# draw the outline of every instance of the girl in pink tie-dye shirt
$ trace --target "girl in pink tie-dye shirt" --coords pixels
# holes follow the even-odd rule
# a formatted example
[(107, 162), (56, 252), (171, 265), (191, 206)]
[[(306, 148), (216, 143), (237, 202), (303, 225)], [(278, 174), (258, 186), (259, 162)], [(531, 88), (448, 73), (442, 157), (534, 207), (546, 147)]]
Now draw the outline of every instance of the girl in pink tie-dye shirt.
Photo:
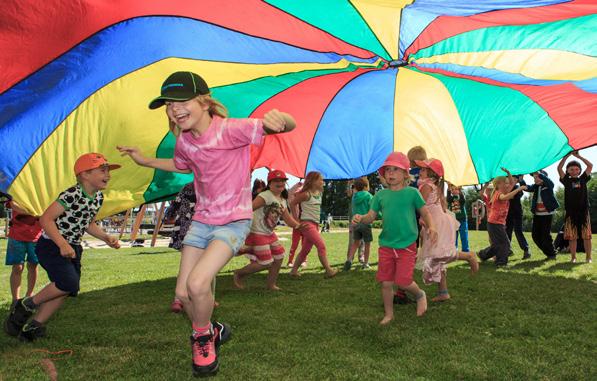
[(167, 116), (180, 128), (181, 133), (177, 140), (173, 159), (145, 158), (136, 147), (118, 147), (122, 154), (128, 155), (139, 165), (173, 172), (188, 173), (193, 172), (197, 200), (191, 226), (183, 242), (179, 275), (177, 281), (176, 296), (183, 301), (184, 308), (192, 322), (193, 332), (191, 338), (193, 371), (196, 376), (214, 375), (218, 371), (217, 347), (230, 337), (230, 326), (211, 320), (214, 302), (211, 286), (212, 281), (219, 271), (227, 264), (243, 243), (249, 231), (252, 215), (250, 172), (250, 144), (262, 144), (264, 134), (289, 132), (296, 126), (292, 116), (274, 109), (265, 114), (263, 119), (230, 119), (225, 117), (225, 108), (210, 96), (210, 91), (206, 83), (199, 75), (189, 72), (176, 72), (168, 77), (161, 87), (161, 95), (150, 103), (149, 108), (154, 109), (166, 105)]

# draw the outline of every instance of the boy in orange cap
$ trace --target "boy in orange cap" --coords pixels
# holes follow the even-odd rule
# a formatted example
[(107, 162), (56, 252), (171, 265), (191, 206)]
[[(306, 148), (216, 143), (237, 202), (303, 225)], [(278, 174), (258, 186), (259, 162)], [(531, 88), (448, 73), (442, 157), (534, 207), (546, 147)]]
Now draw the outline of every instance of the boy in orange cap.
[[(112, 248), (120, 248), (118, 239), (109, 235), (95, 223), (95, 217), (103, 202), (103, 195), (101, 190), (105, 189), (110, 178), (110, 170), (120, 168), (120, 165), (109, 164), (103, 155), (96, 153), (88, 153), (79, 157), (74, 166), (77, 184), (62, 192), (54, 202), (48, 207), (40, 218), (40, 222), (43, 232), (36, 246), (36, 252), (39, 262), (46, 271), (51, 282), (35, 295), (21, 299), (16, 302), (4, 324), (4, 329), (7, 334), (17, 337), (23, 341), (33, 341), (46, 335), (45, 323), (60, 307), (68, 296), (76, 296), (78, 292), (81, 272), (81, 257), (82, 253), (81, 238), (85, 232), (103, 241)], [(34, 313), (33, 319), (27, 322)]]

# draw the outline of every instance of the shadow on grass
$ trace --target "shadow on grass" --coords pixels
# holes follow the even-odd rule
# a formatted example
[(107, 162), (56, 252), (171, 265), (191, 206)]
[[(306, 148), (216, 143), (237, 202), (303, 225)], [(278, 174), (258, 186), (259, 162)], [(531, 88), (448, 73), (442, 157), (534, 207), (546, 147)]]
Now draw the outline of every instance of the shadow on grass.
[[(319, 268), (309, 269), (298, 279), (292, 279), (284, 272), (277, 283), (284, 291), (274, 292), (265, 289), (266, 274), (257, 274), (247, 278), (245, 290), (234, 290), (230, 274), (218, 276), (216, 298), (222, 304), (213, 315), (231, 324), (234, 338), (222, 348), (220, 376), (224, 379), (355, 379), (424, 379), (435, 380), (458, 379), (496, 380), (505, 379), (591, 379), (595, 369), (578, 364), (593, 364), (593, 347), (596, 287), (593, 282), (495, 270), (492, 266), (483, 266), (479, 274), (471, 278), (467, 268), (455, 267), (448, 270), (451, 301), (432, 304), (423, 319), (415, 317), (415, 305), (395, 306), (395, 320), (390, 326), (381, 328), (377, 324), (383, 314), (379, 286), (374, 282), (375, 270), (355, 270), (339, 274), (335, 279), (325, 280)], [(44, 374), (31, 352), (35, 349), (73, 349), (73, 357), (55, 363), (61, 379), (188, 379), (190, 374), (189, 321), (183, 316), (170, 313), (169, 306), (173, 293), (174, 277), (81, 293), (78, 298), (71, 298), (49, 324), (48, 337), (33, 344), (21, 344), (5, 336), (0, 338), (0, 379), (41, 379)], [(397, 353), (402, 353), (412, 360), (396, 362)], [(560, 356), (571, 348), (575, 348), (575, 357)], [(415, 272), (415, 280), (421, 285), (421, 273)], [(425, 287), (431, 297), (436, 286)], [(574, 330), (570, 330), (570, 316), (574, 316)], [(558, 359), (557, 366), (548, 366), (554, 358)], [(8, 312), (6, 304), (1, 310), (3, 317)]]

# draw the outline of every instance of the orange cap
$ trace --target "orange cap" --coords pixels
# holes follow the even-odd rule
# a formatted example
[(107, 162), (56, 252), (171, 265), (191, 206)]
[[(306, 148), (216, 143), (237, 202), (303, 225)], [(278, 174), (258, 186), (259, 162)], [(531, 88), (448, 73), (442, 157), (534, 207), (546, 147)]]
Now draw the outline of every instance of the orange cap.
[(74, 167), (75, 175), (78, 175), (82, 172), (98, 168), (105, 166), (108, 166), (110, 170), (118, 169), (122, 165), (114, 164), (109, 164), (105, 157), (99, 153), (87, 153), (80, 156), (76, 161)]

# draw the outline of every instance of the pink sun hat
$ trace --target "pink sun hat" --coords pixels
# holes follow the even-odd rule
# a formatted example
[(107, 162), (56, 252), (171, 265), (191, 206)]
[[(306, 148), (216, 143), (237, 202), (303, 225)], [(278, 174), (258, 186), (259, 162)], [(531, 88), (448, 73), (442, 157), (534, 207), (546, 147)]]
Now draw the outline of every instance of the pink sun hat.
[(389, 154), (382, 166), (380, 167), (379, 172), (381, 176), (384, 176), (386, 166), (394, 166), (402, 169), (408, 172), (410, 168), (410, 164), (409, 160), (406, 155), (400, 152), (395, 151)]
[(443, 165), (441, 161), (437, 159), (429, 159), (425, 160), (415, 160), (415, 163), (420, 167), (425, 168), (429, 168), (435, 172), (438, 176), (443, 177), (444, 175), (444, 170)]

